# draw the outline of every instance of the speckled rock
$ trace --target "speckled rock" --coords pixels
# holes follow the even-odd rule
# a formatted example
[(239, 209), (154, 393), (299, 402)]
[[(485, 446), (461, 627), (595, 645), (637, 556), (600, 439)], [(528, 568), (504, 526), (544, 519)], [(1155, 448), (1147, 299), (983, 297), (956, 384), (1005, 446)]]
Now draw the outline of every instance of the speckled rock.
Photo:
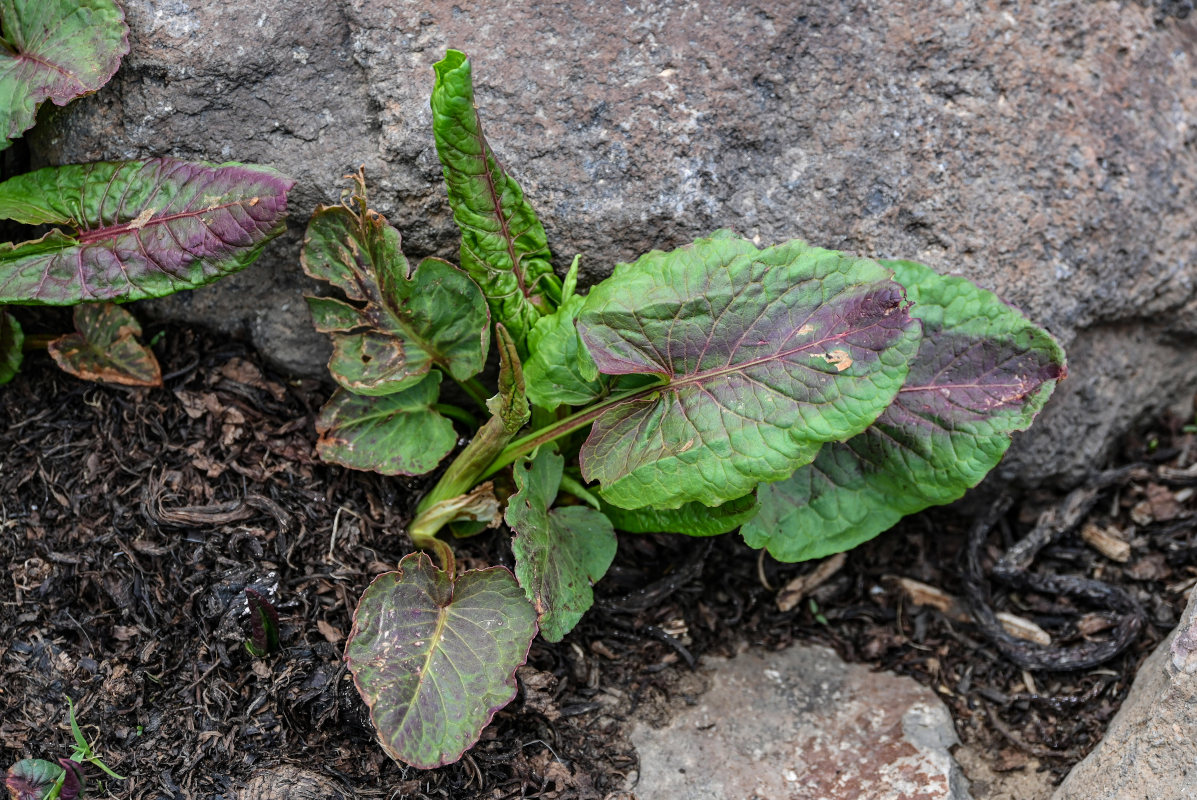
[(1141, 666), (1130, 692), (1098, 746), (1082, 761), (1074, 767), (1054, 795), (1052, 800), (1194, 800), (1197, 796), (1197, 590), (1195, 590), (1178, 627)]
[(238, 800), (354, 800), (355, 794), (326, 777), (314, 772), (288, 764), (284, 764), (256, 772), (238, 794)]
[(967, 782), (948, 750), (958, 742), (949, 713), (932, 691), (907, 678), (887, 673), (873, 673), (866, 666), (846, 664), (827, 648), (796, 646), (774, 653), (747, 652), (734, 659), (709, 659), (703, 662), (713, 688), (660, 729), (637, 724), (631, 736), (640, 757), (640, 775), (633, 792), (643, 800), (682, 798), (689, 800), (801, 800), (969, 800)]
[(1069, 349), (1075, 367), (1035, 430), (1018, 441), (1001, 470), (1028, 481), (1075, 478), (1100, 461), (1115, 437), (1141, 418), (1197, 389), (1190, 344), (1197, 331), (1197, 149), (1197, 22), (1117, 0), (1011, 4), (993, 0), (922, 3), (811, 0), (737, 3), (681, 0), (499, 0), (481, 5), (444, 0), (125, 0), (133, 50), (111, 87), (54, 115), (31, 139), (36, 159), (55, 162), (163, 154), (272, 163), (295, 178), (293, 231), (250, 274), (158, 306), (166, 313), (250, 331), (267, 352), (294, 370), (318, 370), (327, 350), (307, 325), (296, 261), (300, 227), (315, 204), (337, 199), (343, 174), (364, 163), (379, 207), (402, 229), (412, 255), (453, 254), (455, 236), (440, 184), (427, 104), (432, 64), (448, 45), (467, 50), (475, 62), (479, 103), (493, 144), (543, 216), (560, 266), (581, 251), (591, 281), (646, 249), (677, 245), (722, 226), (770, 243), (792, 237), (872, 256), (905, 256), (978, 280), (1053, 330)]

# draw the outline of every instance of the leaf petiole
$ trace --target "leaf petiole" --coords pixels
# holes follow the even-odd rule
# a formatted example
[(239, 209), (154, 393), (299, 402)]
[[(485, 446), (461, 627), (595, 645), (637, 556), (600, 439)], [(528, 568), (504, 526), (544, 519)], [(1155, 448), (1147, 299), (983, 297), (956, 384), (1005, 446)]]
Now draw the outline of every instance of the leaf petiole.
[(645, 387), (640, 387), (608, 398), (601, 402), (583, 409), (510, 442), (480, 475), (479, 480), (484, 480), (515, 461), (519, 458), (532, 452), (541, 445), (551, 442), (590, 424), (612, 407), (641, 396), (647, 396), (659, 390), (664, 383), (663, 382)]
[(21, 348), (26, 352), (42, 350), (46, 350), (49, 344), (61, 337), (51, 334), (26, 334)]

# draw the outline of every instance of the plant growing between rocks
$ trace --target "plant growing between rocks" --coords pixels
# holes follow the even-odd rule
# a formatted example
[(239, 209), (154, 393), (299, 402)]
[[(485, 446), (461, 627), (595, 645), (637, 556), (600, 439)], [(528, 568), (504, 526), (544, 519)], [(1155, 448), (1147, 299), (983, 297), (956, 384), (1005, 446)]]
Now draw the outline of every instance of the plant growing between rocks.
[[(137, 341), (141, 328), (131, 314), (113, 304), (164, 295), (201, 286), (253, 263), (266, 243), (283, 230), (287, 192), (294, 183), (268, 168), (232, 163), (220, 165), (163, 158), (143, 161), (105, 162), (44, 168), (0, 183), (0, 218), (31, 226), (55, 226), (39, 238), (19, 243), (0, 243), (0, 384), (10, 381), (19, 369), (25, 350), (45, 347), (64, 370), (81, 378), (138, 386), (161, 386), (161, 372), (151, 350)], [(59, 105), (100, 89), (111, 79), (130, 46), (123, 12), (113, 0), (0, 0), (0, 90), (9, 103), (0, 105), (0, 133), (4, 148), (33, 124), (38, 105), (48, 99)], [(5, 305), (75, 305), (75, 332), (61, 337), (26, 337), (15, 315)]]
[[(616, 551), (615, 530), (711, 536), (741, 528), (745, 540), (783, 560), (804, 560), (848, 549), (882, 532), (905, 514), (959, 498), (999, 461), (1014, 431), (1026, 428), (1066, 371), (1063, 353), (1052, 337), (987, 291), (909, 261), (872, 261), (792, 241), (763, 249), (725, 230), (670, 252), (650, 251), (583, 294), (577, 290), (577, 258), (562, 281), (552, 270), (545, 232), (515, 180), (503, 170), (482, 134), (467, 57), (453, 50), (437, 66), (432, 102), (436, 144), (461, 241), (460, 268), (431, 257), (412, 267), (402, 253), (399, 233), (369, 206), (362, 173), (342, 205), (316, 209), (301, 254), (304, 270), (344, 295), (308, 299), (317, 329), (332, 335), (331, 373), (340, 387), (318, 416), (319, 452), (325, 460), (391, 475), (427, 474), (456, 447), (456, 422), (476, 431), (418, 506), (407, 532), (418, 551), (372, 582), (360, 599), (344, 655), (388, 754), (423, 769), (455, 761), (470, 747), (494, 713), (516, 695), (514, 675), (537, 632), (558, 642), (592, 604), (592, 584), (604, 575)], [(502, 566), (459, 573), (442, 529), (469, 536), (502, 520), (513, 530), (514, 575)], [(455, 382), (477, 407), (465, 410), (438, 402), (443, 379)], [(497, 392), (484, 389), (479, 379), (491, 345), (498, 351)]]

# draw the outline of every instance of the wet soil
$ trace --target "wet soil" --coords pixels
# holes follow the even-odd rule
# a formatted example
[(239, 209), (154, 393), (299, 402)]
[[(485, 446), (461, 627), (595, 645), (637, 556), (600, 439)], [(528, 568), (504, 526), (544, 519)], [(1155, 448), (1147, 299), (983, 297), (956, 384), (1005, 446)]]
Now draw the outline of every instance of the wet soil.
[[(936, 690), (952, 712), (962, 739), (996, 771), (1048, 770), (1057, 778), (1094, 746), (1130, 686), (1137, 665), (1178, 619), (1187, 590), (1197, 579), (1192, 490), (1143, 475), (1106, 492), (1088, 522), (1130, 542), (1130, 559), (1115, 563), (1072, 535), (1048, 548), (1035, 569), (1101, 578), (1130, 592), (1147, 610), (1146, 628), (1127, 652), (1098, 667), (1075, 672), (1029, 674), (1001, 657), (969, 622), (913, 602), (897, 578), (915, 579), (959, 598), (969, 507), (923, 513), (848, 555), (843, 565), (788, 611), (778, 609), (778, 590), (815, 565), (782, 565), (749, 549), (734, 535), (703, 541), (669, 536), (622, 536), (616, 564), (597, 590), (597, 606), (560, 645), (535, 641), (514, 702), (498, 714), (478, 745), (457, 764), (427, 772), (403, 768), (381, 754), (339, 656), (354, 602), (373, 576), (391, 568), (408, 550), (403, 528), (426, 480), (384, 478), (324, 465), (315, 458), (313, 420), (328, 388), (273, 374), (246, 345), (196, 330), (147, 326), (167, 376), (165, 390), (130, 390), (87, 384), (61, 374), (35, 353), (17, 380), (0, 390), (0, 754), (0, 763), (70, 754), (66, 696), (76, 700), (79, 721), (101, 757), (128, 781), (92, 782), (94, 798), (263, 798), (278, 780), (253, 776), (264, 769), (296, 766), (321, 775), (323, 788), (293, 797), (428, 798), (633, 798), (637, 757), (626, 736), (633, 718), (660, 723), (707, 686), (691, 668), (700, 656), (810, 642), (828, 645), (847, 658), (912, 676)], [(994, 588), (994, 605), (1040, 624), (1060, 645), (1108, 635), (1109, 616), (1064, 598)], [(1127, 443), (1122, 458), (1184, 469), (1197, 457), (1197, 442), (1177, 425), (1162, 425)], [(282, 619), (282, 651), (258, 660), (244, 650), (247, 586), (273, 599)], [(1060, 496), (1046, 492), (1021, 496), (988, 547), (990, 563)], [(464, 565), (511, 564), (507, 536), (495, 532), (458, 543)]]

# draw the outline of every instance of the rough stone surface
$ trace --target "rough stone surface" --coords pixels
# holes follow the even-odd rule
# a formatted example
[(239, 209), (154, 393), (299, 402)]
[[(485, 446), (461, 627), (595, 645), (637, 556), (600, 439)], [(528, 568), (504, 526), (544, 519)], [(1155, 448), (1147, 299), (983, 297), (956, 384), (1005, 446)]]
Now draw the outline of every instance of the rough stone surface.
[(1100, 743), (1084, 760), (1075, 766), (1053, 796), (1053, 800), (1194, 800), (1197, 796), (1197, 590), (1195, 590), (1178, 627), (1141, 666), (1130, 692)]
[(167, 313), (250, 330), (265, 349), (294, 370), (318, 370), (327, 350), (308, 328), (296, 260), (300, 228), (316, 202), (336, 200), (345, 173), (364, 163), (379, 207), (405, 234), (412, 255), (453, 254), (455, 239), (430, 132), (431, 65), (449, 45), (467, 50), (475, 63), (479, 101), (492, 142), (542, 214), (560, 266), (581, 251), (591, 280), (649, 248), (676, 246), (718, 227), (731, 227), (766, 244), (792, 237), (872, 256), (913, 257), (989, 286), (1057, 334), (1073, 357), (1072, 376), (1033, 432), (1018, 442), (1002, 469), (1027, 481), (1076, 477), (1101, 459), (1116, 434), (1197, 386), (1189, 355), (1197, 328), (1197, 146), (1197, 20), (1114, 0), (1011, 4), (1000, 0), (727, 2), (679, 0), (502, 0), (478, 5), (447, 0), (125, 0), (133, 48), (114, 84), (54, 115), (32, 138), (35, 156), (50, 163), (165, 154), (271, 163), (295, 177), (293, 233), (245, 277), (164, 305)]
[(314, 772), (287, 763), (256, 772), (239, 792), (238, 800), (353, 800), (353, 793), (324, 776)]
[(641, 772), (634, 793), (643, 800), (683, 798), (690, 800), (803, 800), (968, 800), (968, 784), (948, 751), (958, 741), (950, 716), (931, 690), (891, 673), (872, 673), (866, 666), (845, 664), (829, 648), (796, 646), (776, 653), (747, 652), (734, 659), (709, 659), (704, 663), (713, 687), (659, 730), (639, 724), (630, 735), (639, 755)]

